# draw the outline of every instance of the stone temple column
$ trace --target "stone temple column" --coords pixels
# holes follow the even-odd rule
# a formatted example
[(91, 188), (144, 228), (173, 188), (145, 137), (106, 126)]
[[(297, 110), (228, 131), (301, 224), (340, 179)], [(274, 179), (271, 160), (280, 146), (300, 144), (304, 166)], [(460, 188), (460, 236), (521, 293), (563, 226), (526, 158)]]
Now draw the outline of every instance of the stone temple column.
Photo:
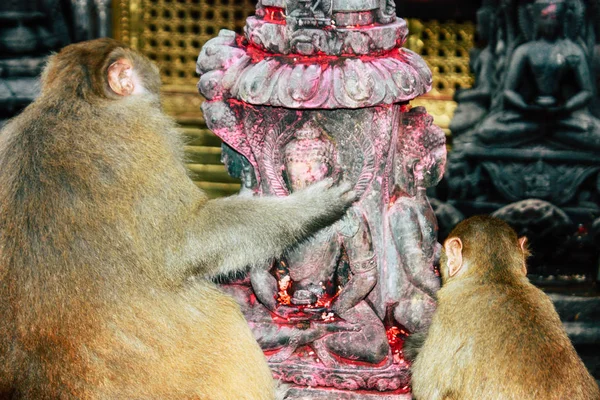
[(427, 326), (435, 306), (434, 295), (440, 284), (434, 267), (439, 251), (436, 220), (425, 194), (426, 188), (436, 185), (442, 175), (446, 159), (445, 136), (422, 107), (410, 107), (409, 101), (431, 89), (431, 72), (418, 55), (402, 47), (408, 33), (406, 22), (396, 17), (393, 0), (261, 0), (255, 16), (248, 18), (244, 37), (224, 29), (204, 46), (198, 59), (199, 89), (206, 99), (202, 106), (208, 127), (224, 141), (223, 160), (232, 175), (243, 179), (242, 196), (285, 196), (326, 177), (351, 182), (361, 198), (340, 221), (277, 258), (224, 286), (238, 301), (277, 378), (292, 385), (289, 399), (401, 399), (409, 397), (408, 367), (401, 348), (406, 336)]

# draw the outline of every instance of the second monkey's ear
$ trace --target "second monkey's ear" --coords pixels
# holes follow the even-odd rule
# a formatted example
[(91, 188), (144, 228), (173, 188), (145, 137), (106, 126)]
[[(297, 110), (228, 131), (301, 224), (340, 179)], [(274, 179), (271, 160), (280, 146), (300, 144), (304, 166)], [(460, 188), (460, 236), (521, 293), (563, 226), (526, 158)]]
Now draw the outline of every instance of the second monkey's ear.
[(462, 242), (458, 237), (454, 237), (446, 240), (444, 244), (444, 247), (447, 259), (447, 263), (448, 273), (450, 277), (454, 276), (459, 272), (463, 265), (463, 258), (462, 251), (463, 247)]
[(526, 261), (530, 254), (530, 252), (528, 246), (528, 242), (527, 238), (524, 236), (518, 239), (520, 248), (522, 252), (523, 257), (522, 272), (525, 277), (527, 274), (527, 268)]
[(121, 58), (109, 66), (107, 74), (107, 78), (109, 86), (114, 93), (123, 96), (127, 96), (133, 93), (135, 89), (133, 66), (132, 62), (129, 59)]

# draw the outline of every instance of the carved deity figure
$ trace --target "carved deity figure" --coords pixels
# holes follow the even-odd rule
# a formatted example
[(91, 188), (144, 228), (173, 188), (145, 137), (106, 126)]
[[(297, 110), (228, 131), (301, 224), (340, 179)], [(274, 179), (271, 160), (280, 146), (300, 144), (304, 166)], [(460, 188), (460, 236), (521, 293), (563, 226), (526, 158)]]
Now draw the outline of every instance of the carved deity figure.
[[(383, 323), (364, 299), (377, 283), (377, 269), (369, 226), (359, 208), (354, 206), (341, 221), (321, 231), (308, 241), (287, 252), (282, 259), (275, 262), (276, 274), (260, 269), (253, 270), (250, 276), (253, 290), (259, 302), (281, 319), (276, 333), (271, 327), (269, 335), (261, 334), (259, 340), (263, 349), (279, 350), (270, 357), (270, 362), (281, 362), (289, 358), (298, 347), (308, 344), (322, 363), (327, 366), (336, 366), (339, 358), (376, 364), (384, 360), (389, 353), (389, 347)], [(292, 191), (298, 190), (335, 173), (335, 149), (325, 133), (314, 121), (310, 120), (295, 133), (294, 138), (285, 148), (284, 162), (288, 185)]]
[(475, 136), (485, 144), (514, 145), (520, 144), (546, 136), (548, 140), (572, 147), (583, 148), (600, 148), (600, 123), (589, 111), (588, 106), (593, 94), (589, 87), (591, 77), (587, 56), (582, 47), (568, 36), (570, 29), (565, 29), (561, 21), (569, 21), (565, 16), (566, 9), (571, 4), (561, 0), (537, 0), (533, 6), (536, 34), (532, 40), (521, 45), (515, 50), (506, 76), (503, 96), (504, 110), (490, 115), (482, 124)]
[(475, 49), (470, 52), (470, 67), (475, 77), (475, 83), (472, 88), (456, 91), (455, 101), (459, 103), (450, 125), (450, 129), (455, 137), (466, 131), (484, 118), (490, 107), (491, 100), (497, 85), (495, 77), (498, 60), (496, 55), (497, 49), (497, 11), (495, 6), (485, 3), (477, 12), (477, 28), (480, 39), (486, 43), (486, 47), (480, 50)]
[(295, 22), (299, 27), (308, 26), (315, 26), (330, 25), (331, 21), (332, 5), (332, 0), (288, 0), (286, 3), (286, 12), (291, 22)]
[[(403, 126), (396, 146), (399, 157), (395, 160), (394, 184), (391, 188), (392, 199), (388, 211), (389, 230), (399, 259), (398, 267), (404, 272), (400, 273), (389, 266), (387, 271), (380, 272), (380, 284), (382, 288), (382, 304), (389, 305), (397, 304), (394, 310), (394, 318), (412, 332), (420, 330), (427, 319), (422, 316), (431, 316), (435, 306), (435, 293), (439, 288), (439, 280), (432, 272), (440, 254), (440, 246), (437, 242), (437, 224), (434, 212), (426, 196), (426, 189), (436, 185), (442, 177), (446, 160), (445, 134), (440, 128), (432, 124), (433, 118), (421, 107), (415, 107), (403, 117)], [(409, 297), (403, 292), (407, 282), (412, 283), (408, 288), (413, 292)]]

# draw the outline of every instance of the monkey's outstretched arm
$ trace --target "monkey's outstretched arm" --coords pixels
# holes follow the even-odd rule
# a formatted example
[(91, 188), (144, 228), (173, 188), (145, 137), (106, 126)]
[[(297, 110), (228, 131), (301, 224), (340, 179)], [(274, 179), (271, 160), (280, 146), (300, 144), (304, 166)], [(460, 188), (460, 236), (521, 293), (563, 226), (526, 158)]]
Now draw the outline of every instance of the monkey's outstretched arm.
[(265, 265), (267, 259), (281, 255), (285, 249), (295, 244), (320, 229), (331, 224), (343, 216), (345, 212), (355, 199), (355, 195), (347, 184), (331, 187), (332, 180), (325, 180), (287, 197), (279, 198), (272, 197), (252, 198), (233, 197), (211, 200), (203, 204), (191, 218), (184, 249), (191, 264), (198, 267), (201, 273), (209, 275), (225, 274), (249, 266)]

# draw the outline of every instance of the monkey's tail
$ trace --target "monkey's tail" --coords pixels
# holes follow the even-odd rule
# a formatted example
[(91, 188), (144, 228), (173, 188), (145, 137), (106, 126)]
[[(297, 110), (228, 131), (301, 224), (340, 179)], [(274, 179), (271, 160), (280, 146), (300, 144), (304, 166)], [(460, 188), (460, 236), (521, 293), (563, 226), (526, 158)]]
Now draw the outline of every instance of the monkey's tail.
[(286, 397), (290, 389), (290, 386), (284, 383), (280, 380), (275, 380), (275, 400), (284, 400)]

